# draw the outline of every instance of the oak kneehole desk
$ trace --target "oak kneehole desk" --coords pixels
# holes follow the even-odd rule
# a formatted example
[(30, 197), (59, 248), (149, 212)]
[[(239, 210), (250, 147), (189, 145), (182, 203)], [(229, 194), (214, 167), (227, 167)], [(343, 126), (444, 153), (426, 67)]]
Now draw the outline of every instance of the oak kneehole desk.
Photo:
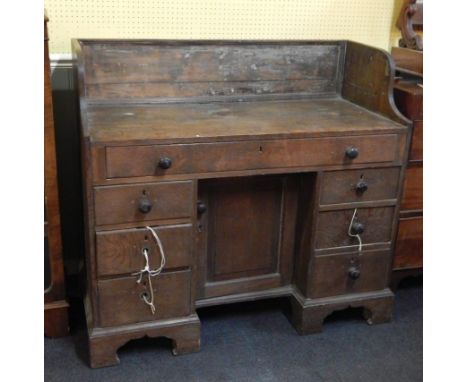
[(85, 303), (88, 324), (91, 367), (118, 364), (117, 349), (133, 338), (165, 336), (173, 340), (174, 355), (200, 349), (200, 322), (195, 309), (199, 307), (288, 295), (292, 305), (292, 323), (301, 335), (321, 331), (324, 318), (335, 310), (361, 306), (369, 324), (390, 321), (394, 296), (388, 288), (404, 170), (408, 152), (409, 122), (396, 110), (392, 96), (394, 68), (387, 52), (348, 41), (314, 41), (310, 42), (73, 40), (80, 96), (83, 174), (85, 189), (87, 288)]

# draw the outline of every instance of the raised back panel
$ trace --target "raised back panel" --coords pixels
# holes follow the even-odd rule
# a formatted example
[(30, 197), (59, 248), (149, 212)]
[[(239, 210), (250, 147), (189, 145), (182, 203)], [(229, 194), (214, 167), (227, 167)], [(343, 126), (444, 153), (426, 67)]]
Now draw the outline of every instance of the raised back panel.
[(84, 80), (86, 95), (89, 100), (126, 99), (135, 100), (149, 98), (169, 99), (173, 98), (227, 96), (241, 98), (247, 96), (282, 94), (327, 95), (338, 93), (340, 87), (344, 44), (340, 42), (293, 42), (289, 43), (261, 42), (244, 42), (240, 44), (235, 42), (155, 41), (93, 41), (81, 40), (81, 45), (84, 64)]

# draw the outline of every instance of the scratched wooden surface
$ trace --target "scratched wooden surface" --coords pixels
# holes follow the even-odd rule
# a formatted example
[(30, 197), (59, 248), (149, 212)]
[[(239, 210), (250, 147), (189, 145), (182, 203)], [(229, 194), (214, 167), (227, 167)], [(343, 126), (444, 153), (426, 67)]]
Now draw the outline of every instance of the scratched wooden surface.
[(343, 44), (321, 44), (293, 43), (288, 45), (273, 43), (246, 43), (242, 45), (225, 42), (212, 44), (199, 42), (160, 42), (156, 44), (123, 42), (110, 43), (90, 43), (83, 44), (87, 96), (91, 99), (99, 100), (111, 98), (120, 99), (133, 99), (169, 97), (218, 96), (241, 96), (255, 94), (295, 93), (316, 94), (335, 94), (341, 78), (340, 63), (344, 53)]
[(328, 99), (286, 100), (280, 101), (212, 103), (158, 104), (148, 105), (90, 106), (88, 110), (88, 124), (92, 141), (98, 142), (169, 139), (191, 139), (215, 137), (229, 137), (259, 135), (292, 135), (296, 134), (325, 135), (336, 133), (346, 133), (351, 131), (363, 134), (390, 131), (403, 131), (404, 127), (376, 114), (372, 113), (349, 102), (338, 98)]

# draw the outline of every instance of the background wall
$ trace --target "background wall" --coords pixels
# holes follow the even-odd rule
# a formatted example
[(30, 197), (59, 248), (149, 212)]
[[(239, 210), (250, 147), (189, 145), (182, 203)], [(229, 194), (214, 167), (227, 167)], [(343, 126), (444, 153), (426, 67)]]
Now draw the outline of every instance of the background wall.
[(389, 50), (396, 40), (395, 18), (403, 0), (45, 0), (45, 7), (49, 16), (50, 51), (53, 55), (70, 53), (70, 38), (105, 38), (218, 39), (350, 39)]

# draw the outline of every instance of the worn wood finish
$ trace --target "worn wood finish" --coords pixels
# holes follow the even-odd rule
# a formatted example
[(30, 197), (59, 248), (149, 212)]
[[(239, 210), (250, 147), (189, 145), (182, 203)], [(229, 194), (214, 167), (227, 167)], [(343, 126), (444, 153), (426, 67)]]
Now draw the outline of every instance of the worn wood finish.
[[(334, 94), (340, 82), (339, 64), (343, 51), (343, 44), (322, 44), (311, 50), (307, 43), (295, 43), (289, 44), (265, 43), (260, 46), (254, 43), (233, 44), (228, 42), (206, 43), (160, 41), (154, 44), (116, 41), (112, 43), (95, 43), (84, 47), (87, 60), (85, 74), (87, 78), (86, 93), (89, 98), (95, 100), (109, 99), (172, 98), (203, 96), (213, 97), (228, 96), (242, 97), (248, 95), (287, 93), (324, 94)], [(158, 61), (158, 65), (150, 64)]]
[(131, 340), (147, 337), (166, 337), (172, 339), (172, 351), (175, 356), (198, 351), (200, 348), (200, 321), (196, 315), (192, 315), (188, 317), (164, 320), (154, 323), (144, 323), (107, 328), (94, 329), (89, 332), (89, 352), (90, 366), (96, 368), (117, 365), (121, 362), (117, 354), (117, 350)]
[(49, 54), (48, 47), (47, 18), (45, 15), (44, 20), (44, 183), (45, 221), (45, 239), (47, 243), (47, 250), (43, 255), (48, 258), (45, 264), (49, 267), (48, 272), (50, 284), (45, 287), (44, 294), (44, 333), (50, 337), (60, 337), (68, 334), (68, 304), (66, 300), (64, 272), (62, 253), (62, 244), (57, 173), (55, 133), (53, 116), (52, 93)]
[(145, 293), (149, 299), (149, 293), (148, 289), (149, 285), (145, 279), (140, 283), (136, 282), (137, 276), (102, 280), (98, 281), (98, 286), (100, 298), (100, 321), (102, 327), (114, 326), (133, 323), (158, 320), (161, 319), (186, 316), (190, 314), (190, 284), (191, 270), (179, 271), (164, 273), (152, 280), (154, 293), (156, 311), (154, 316), (148, 307), (142, 300)]
[[(309, 295), (313, 298), (341, 295), (342, 294), (366, 292), (384, 289), (388, 283), (387, 278), (382, 275), (387, 275), (390, 267), (390, 254), (388, 251), (380, 252), (369, 252), (365, 251), (360, 256), (357, 252), (346, 254), (332, 255), (316, 257), (312, 264), (311, 282), (309, 286)], [(359, 275), (354, 279), (350, 273), (354, 272)]]
[[(85, 303), (89, 331), (90, 365), (96, 367), (118, 364), (117, 349), (130, 340), (147, 336), (165, 336), (174, 340), (175, 354), (199, 350), (200, 330), (196, 307), (290, 295), (293, 310), (292, 322), (301, 334), (320, 330), (324, 318), (335, 310), (363, 306), (365, 319), (374, 324), (390, 320), (394, 295), (387, 289), (405, 166), (409, 152), (408, 121), (396, 109), (393, 102), (394, 67), (388, 53), (347, 41), (332, 42), (116, 41), (80, 40), (73, 43), (80, 97), (86, 227), (87, 293)], [(144, 266), (142, 251), (147, 245), (151, 270), (158, 267), (162, 258), (145, 225), (154, 227), (165, 249), (167, 262), (162, 273), (152, 278), (156, 307), (155, 315), (140, 297), (149, 287), (147, 280), (137, 284), (135, 272)], [(349, 222), (356, 207), (359, 221), (365, 224), (363, 255), (357, 254), (357, 242), (348, 236)], [(356, 183), (366, 181), (366, 190), (356, 195)]]
[(329, 205), (345, 203), (362, 202), (396, 199), (398, 195), (398, 191), (400, 171), (399, 167), (392, 168), (371, 169), (325, 172), (323, 176), (320, 205)]
[(376, 112), (400, 123), (408, 125), (409, 121), (396, 108), (392, 92), (394, 83), (395, 68), (394, 63), (389, 54), (382, 50), (378, 50), (358, 43), (348, 42), (344, 67), (344, 75), (342, 87), (342, 97), (365, 108)]
[[(325, 138), (280, 140), (262, 140), (250, 142), (208, 143), (176, 145), (135, 146), (113, 147), (107, 148), (107, 177), (118, 177), (147, 176), (162, 174), (166, 175), (234, 171), (281, 167), (299, 167), (309, 165), (323, 166), (328, 165), (351, 165), (376, 162), (399, 162), (399, 143), (397, 134), (361, 137)], [(360, 155), (354, 159), (346, 158), (346, 149), (350, 147), (357, 147)], [(158, 166), (158, 160), (165, 157), (170, 158), (172, 162), (170, 169), (163, 169)], [(128, 162), (129, 157), (138, 159)]]
[[(193, 209), (191, 201), (191, 197), (193, 190), (193, 182), (181, 182), (153, 183), (124, 186), (106, 187), (97, 187), (94, 191), (96, 218), (96, 225), (106, 225), (131, 222), (141, 222), (159, 219), (178, 218), (187, 218), (192, 215)], [(146, 201), (151, 204), (151, 209), (147, 212), (141, 211), (141, 204)]]
[[(348, 229), (354, 213), (354, 209), (346, 209), (344, 210), (320, 212), (318, 217), (316, 238), (316, 249), (342, 247), (357, 246), (358, 242), (356, 238), (348, 236)], [(380, 207), (378, 208), (358, 208), (354, 221), (364, 225), (364, 231), (361, 235), (363, 246), (373, 243), (382, 243), (391, 241), (392, 229), (392, 222), (394, 217), (395, 207)]]
[(206, 204), (207, 208), (200, 220), (198, 234), (200, 243), (198, 257), (202, 259), (205, 272), (201, 279), (199, 298), (209, 298), (235, 293), (242, 293), (277, 287), (290, 283), (291, 279), (294, 235), (296, 215), (296, 200), (297, 184), (294, 178), (286, 178), (282, 176), (270, 177), (263, 176), (215, 180), (209, 180), (200, 184), (200, 201)]
[[(144, 268), (145, 264), (145, 259), (141, 252), (146, 248), (148, 251), (149, 263), (156, 268), (161, 262), (161, 255), (156, 243), (147, 229), (138, 228), (138, 229), (103, 231), (96, 233), (97, 266), (99, 276), (106, 276), (126, 274), (136, 272)], [(191, 236), (192, 228), (191, 224), (183, 224), (179, 225), (152, 227), (158, 234), (164, 246), (165, 253), (167, 253), (165, 269), (169, 269), (189, 267), (192, 262), (191, 256)]]
[[(192, 143), (225, 140), (251, 140), (254, 133), (255, 139), (292, 138), (355, 135), (403, 132), (402, 126), (392, 122), (378, 114), (373, 114), (351, 103), (335, 96), (324, 99), (282, 99), (278, 97), (272, 100), (259, 99), (254, 102), (236, 102), (231, 101), (206, 103), (189, 100), (184, 103), (155, 104), (91, 105), (87, 114), (90, 136), (93, 142), (111, 145), (126, 143), (138, 143), (155, 141), (172, 143), (187, 142)], [(351, 135), (350, 126), (354, 127)]]
[(303, 335), (319, 333), (323, 330), (323, 322), (325, 318), (335, 311), (358, 307), (363, 309), (362, 313), (364, 317), (369, 325), (384, 323), (392, 321), (394, 299), (394, 295), (388, 288), (381, 291), (370, 293), (360, 293), (333, 297), (331, 298), (303, 299), (300, 293), (295, 292), (290, 299), (292, 307), (291, 321), (299, 334)]
[(246, 277), (254, 275), (274, 273), (278, 266), (279, 260), (278, 252), (280, 235), (281, 219), (282, 186), (281, 179), (269, 179), (259, 178), (252, 182), (226, 182), (222, 185), (210, 190), (208, 209), (208, 240), (210, 244), (208, 250), (208, 281), (216, 281)]

